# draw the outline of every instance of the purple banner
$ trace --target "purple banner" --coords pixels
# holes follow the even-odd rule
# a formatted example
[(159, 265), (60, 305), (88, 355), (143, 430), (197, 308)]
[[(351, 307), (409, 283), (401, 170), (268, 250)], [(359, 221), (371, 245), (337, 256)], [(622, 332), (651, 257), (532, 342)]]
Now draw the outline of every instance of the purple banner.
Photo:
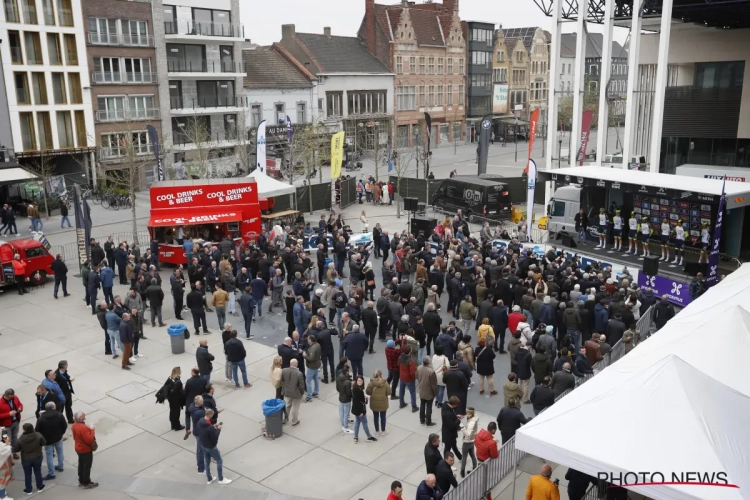
[(689, 293), (689, 284), (687, 283), (660, 276), (646, 276), (643, 272), (639, 272), (637, 282), (640, 289), (644, 290), (647, 288), (651, 288), (653, 292), (657, 297), (661, 297), (666, 294), (670, 303), (684, 307), (690, 304), (692, 300)]
[(717, 221), (715, 226), (711, 250), (708, 261), (708, 274), (705, 287), (707, 291), (712, 286), (716, 284), (718, 280), (718, 273), (719, 251), (722, 232), (723, 218), (723, 214), (725, 203), (725, 188), (726, 178), (725, 176), (722, 188), (722, 193), (717, 214)]

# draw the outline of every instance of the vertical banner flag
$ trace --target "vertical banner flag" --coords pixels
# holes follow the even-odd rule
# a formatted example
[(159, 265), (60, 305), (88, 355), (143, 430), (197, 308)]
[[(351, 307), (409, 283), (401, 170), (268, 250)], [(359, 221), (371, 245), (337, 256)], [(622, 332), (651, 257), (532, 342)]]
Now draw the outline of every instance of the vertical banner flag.
[(157, 130), (151, 125), (147, 125), (147, 132), (151, 143), (153, 147), (154, 152), (157, 165), (157, 180), (161, 181), (165, 179), (163, 166), (161, 157), (160, 156), (159, 139)]
[(531, 230), (533, 215), (534, 203), (535, 189), (537, 174), (537, 166), (534, 160), (529, 159), (527, 167), (528, 171), (527, 178), (527, 235), (531, 238)]
[(290, 146), (292, 142), (293, 128), (289, 115), (287, 115), (286, 118), (287, 128), (287, 132), (286, 130), (288, 143)]
[(343, 159), (343, 149), (345, 134), (343, 131), (333, 135), (331, 141), (331, 179), (340, 178)]
[(82, 200), (83, 222), (84, 232), (85, 238), (86, 254), (90, 256), (90, 247), (92, 228), (91, 210), (87, 200), (85, 198)]
[(725, 175), (722, 187), (722, 193), (718, 209), (717, 220), (714, 231), (712, 244), (708, 262), (708, 275), (706, 281), (706, 290), (718, 282), (718, 273), (719, 251), (722, 232), (723, 219), (723, 215), (725, 204), (725, 189), (726, 177)]
[(536, 108), (532, 113), (530, 117), (529, 128), (529, 148), (528, 152), (527, 165), (523, 173), (529, 173), (529, 167), (528, 163), (531, 159), (533, 148), (535, 136), (537, 131), (540, 112), (540, 108)]
[(588, 110), (583, 112), (582, 119), (581, 142), (581, 147), (578, 153), (579, 166), (583, 166), (590, 134), (590, 130), (593, 118), (593, 110)]
[(78, 254), (79, 270), (81, 269), (83, 265), (89, 258), (88, 254), (89, 248), (89, 240), (86, 238), (84, 226), (84, 218), (81, 206), (80, 191), (78, 184), (74, 184), (73, 189), (73, 204), (76, 230), (76, 241)]
[(391, 149), (391, 145), (392, 144), (388, 143), (388, 148), (387, 152), (388, 156), (388, 171), (390, 172), (394, 169), (393, 162), (393, 157)]
[(431, 146), (432, 119), (430, 114), (425, 112), (424, 114), (426, 127), (427, 127), (427, 146), (426, 150), (427, 154), (425, 157), (425, 180), (429, 175), (429, 153)]
[(486, 173), (488, 158), (488, 151), (491, 138), (492, 115), (486, 115), (480, 123), (480, 129), (478, 149), (478, 174), (482, 174)]
[(256, 135), (256, 168), (262, 173), (266, 173), (266, 121), (264, 120), (260, 122), (257, 128)]

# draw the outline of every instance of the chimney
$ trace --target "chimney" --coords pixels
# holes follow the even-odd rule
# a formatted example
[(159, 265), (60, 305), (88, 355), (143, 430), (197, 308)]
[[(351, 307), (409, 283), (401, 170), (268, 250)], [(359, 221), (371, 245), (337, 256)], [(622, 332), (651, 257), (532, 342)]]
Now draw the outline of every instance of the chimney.
[(282, 25), (282, 40), (288, 39), (294, 37), (296, 33), (295, 25), (293, 24), (284, 24), (286, 25)]
[(369, 53), (376, 54), (375, 26), (376, 21), (375, 16), (375, 0), (365, 0), (365, 40)]
[(459, 0), (443, 0), (443, 6), (448, 12), (452, 12), (456, 11), (456, 13), (459, 9)]
[(324, 27), (324, 35), (330, 37), (331, 35), (331, 28), (329, 27)]

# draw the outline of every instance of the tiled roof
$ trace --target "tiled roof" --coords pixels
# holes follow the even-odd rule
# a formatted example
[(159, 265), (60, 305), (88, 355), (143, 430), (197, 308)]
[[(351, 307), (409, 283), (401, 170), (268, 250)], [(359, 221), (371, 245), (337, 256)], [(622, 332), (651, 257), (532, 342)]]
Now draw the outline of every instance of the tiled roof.
[(538, 28), (536, 27), (527, 27), (523, 28), (511, 28), (503, 30), (506, 38), (517, 38), (521, 39), (528, 53), (531, 53), (533, 38), (535, 33)]
[(390, 73), (389, 69), (366, 49), (365, 44), (355, 37), (332, 36), (304, 33), (296, 33), (296, 37), (299, 43), (305, 47), (323, 73), (341, 73), (350, 72), (373, 73)]
[(246, 73), (244, 80), (244, 87), (269, 88), (305, 88), (311, 86), (310, 79), (272, 47), (266, 46), (251, 50), (243, 50), (242, 55)]
[[(587, 33), (586, 58), (599, 58), (602, 56), (603, 36), (601, 33)], [(575, 53), (577, 44), (577, 33), (562, 34), (561, 39), (561, 57), (575, 57)], [(628, 58), (628, 53), (617, 41), (612, 41), (612, 58)]]
[[(437, 8), (438, 4), (417, 4), (409, 6), (409, 13), (418, 45), (444, 45), (443, 35), (450, 25), (450, 16), (441, 16)], [(400, 5), (389, 5), (375, 4), (375, 17), (388, 37), (396, 33), (397, 26), (404, 8)]]

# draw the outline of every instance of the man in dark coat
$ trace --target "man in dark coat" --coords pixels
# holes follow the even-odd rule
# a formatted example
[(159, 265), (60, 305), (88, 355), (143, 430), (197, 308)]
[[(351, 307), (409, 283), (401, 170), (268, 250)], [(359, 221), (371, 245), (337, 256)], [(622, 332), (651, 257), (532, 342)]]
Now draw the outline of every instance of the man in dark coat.
[(451, 449), (460, 460), (462, 456), (457, 446), (458, 433), (461, 423), (458, 415), (464, 415), (458, 411), (460, 403), (459, 398), (454, 395), (449, 397), (447, 402), (443, 404), (441, 409), (442, 429), (442, 440), (444, 445), (443, 456), (447, 456)]
[(453, 465), (455, 461), (455, 457), (453, 453), (449, 452), (445, 454), (445, 458), (438, 463), (436, 467), (436, 477), (437, 485), (441, 492), (447, 493), (451, 487), (457, 487), (457, 481), (452, 469)]
[(498, 430), (500, 430), (502, 439), (502, 444), (504, 444), (514, 436), (517, 429), (528, 422), (528, 420), (518, 407), (518, 403), (515, 398), (511, 398), (508, 403), (508, 406), (502, 408), (497, 417)]
[(336, 379), (334, 361), (334, 349), (331, 330), (324, 327), (323, 321), (318, 321), (316, 324), (317, 333), (315, 333), (317, 341), (321, 348), (321, 360), (323, 372), (323, 378), (321, 382), (326, 384), (329, 383), (329, 367), (331, 377), (334, 381)]
[(378, 330), (378, 315), (374, 308), (374, 302), (369, 301), (366, 308), (362, 310), (362, 322), (365, 334), (369, 341), (369, 347), (368, 352), (373, 355), (376, 351), (374, 349), (374, 342), (376, 334)]
[(207, 383), (210, 382), (210, 378), (213, 367), (212, 362), (215, 358), (208, 350), (208, 341), (204, 339), (200, 339), (199, 346), (196, 351), (196, 360), (200, 375), (204, 378)]
[(506, 353), (504, 346), (505, 346), (505, 333), (508, 326), (508, 322), (509, 316), (507, 308), (504, 304), (503, 300), (498, 300), (491, 313), (491, 322), (495, 335), (495, 341), (494, 350), (502, 354)]
[[(74, 423), (72, 407), (72, 395), (75, 393), (72, 385), (73, 379), (68, 372), (68, 365), (67, 361), (63, 360), (58, 363), (58, 368), (55, 372), (55, 381), (60, 387), (65, 397), (65, 411), (67, 422), (72, 425)], [(64, 409), (58, 407), (57, 409), (61, 414)]]
[(54, 391), (50, 391), (45, 385), (39, 385), (36, 392), (36, 407), (35, 414), (38, 419), (43, 411), (44, 413), (45, 405), (49, 402), (54, 403), (56, 408), (60, 408), (61, 406), (60, 400)]
[(434, 304), (428, 304), (425, 312), (423, 316), (423, 325), (426, 337), (426, 351), (428, 355), (431, 355), (431, 347), (436, 345), (436, 341), (441, 332), (442, 319), (436, 310)]
[(195, 331), (195, 335), (199, 335), (201, 324), (203, 328), (204, 334), (210, 333), (207, 328), (207, 324), (205, 312), (205, 302), (204, 297), (200, 289), (201, 285), (199, 280), (186, 297), (186, 304), (193, 318)]
[(364, 355), (368, 348), (369, 342), (368, 338), (365, 335), (359, 331), (359, 326), (355, 324), (352, 327), (352, 331), (345, 335), (343, 342), (343, 346), (345, 355), (349, 360), (351, 364), (353, 377), (357, 378), (357, 375), (364, 375), (362, 362)]
[(164, 297), (164, 293), (158, 284), (158, 280), (152, 277), (150, 286), (146, 289), (146, 293), (150, 305), (151, 315), (151, 323), (152, 327), (156, 327), (155, 321), (158, 316), (160, 328), (167, 325), (163, 323), (162, 316), (162, 308)]
[(70, 295), (67, 291), (67, 275), (68, 269), (65, 263), (62, 259), (62, 255), (58, 254), (55, 260), (51, 265), (51, 267), (54, 272), (55, 277), (54, 292), (54, 298), (57, 299), (58, 295), (59, 285), (62, 284), (63, 292), (65, 298)]
[(434, 433), (429, 435), (424, 451), (426, 470), (428, 474), (435, 474), (437, 464), (442, 460), (442, 456), (439, 450), (440, 440), (440, 436)]
[(608, 321), (605, 331), (606, 338), (609, 345), (614, 346), (618, 342), (619, 342), (626, 330), (626, 326), (622, 320), (622, 315), (620, 312), (616, 312), (613, 318)]
[(50, 480), (55, 478), (55, 471), (62, 471), (64, 466), (63, 458), (62, 445), (63, 436), (68, 426), (64, 417), (57, 406), (48, 402), (39, 416), (35, 427), (35, 431), (40, 433), (44, 438), (46, 445), (57, 451), (57, 465), (55, 466), (52, 454), (47, 454), (47, 459), (48, 473), (44, 480)]
[(665, 295), (663, 295), (661, 301), (654, 306), (653, 320), (657, 330), (661, 329), (669, 320), (675, 316), (675, 312), (674, 308), (668, 301), (668, 297)]
[[(464, 415), (467, 403), (468, 390), (469, 386), (469, 382), (463, 372), (459, 370), (458, 363), (456, 360), (450, 360), (450, 368), (443, 376), (443, 381), (445, 385), (448, 399), (455, 395), (458, 399), (456, 411), (457, 414)], [(456, 455), (460, 458), (460, 453)]]
[(184, 439), (188, 439), (191, 429), (190, 407), (194, 402), (195, 397), (203, 394), (205, 391), (207, 383), (208, 383), (204, 377), (200, 375), (200, 370), (195, 366), (191, 371), (191, 377), (185, 381), (184, 385), (185, 403), (186, 414), (185, 415), (185, 425), (186, 431)]
[(288, 368), (292, 359), (299, 359), (299, 354), (298, 350), (292, 347), (292, 339), (288, 336), (281, 345), (278, 346), (277, 351), (278, 355), (282, 358), (282, 368)]

